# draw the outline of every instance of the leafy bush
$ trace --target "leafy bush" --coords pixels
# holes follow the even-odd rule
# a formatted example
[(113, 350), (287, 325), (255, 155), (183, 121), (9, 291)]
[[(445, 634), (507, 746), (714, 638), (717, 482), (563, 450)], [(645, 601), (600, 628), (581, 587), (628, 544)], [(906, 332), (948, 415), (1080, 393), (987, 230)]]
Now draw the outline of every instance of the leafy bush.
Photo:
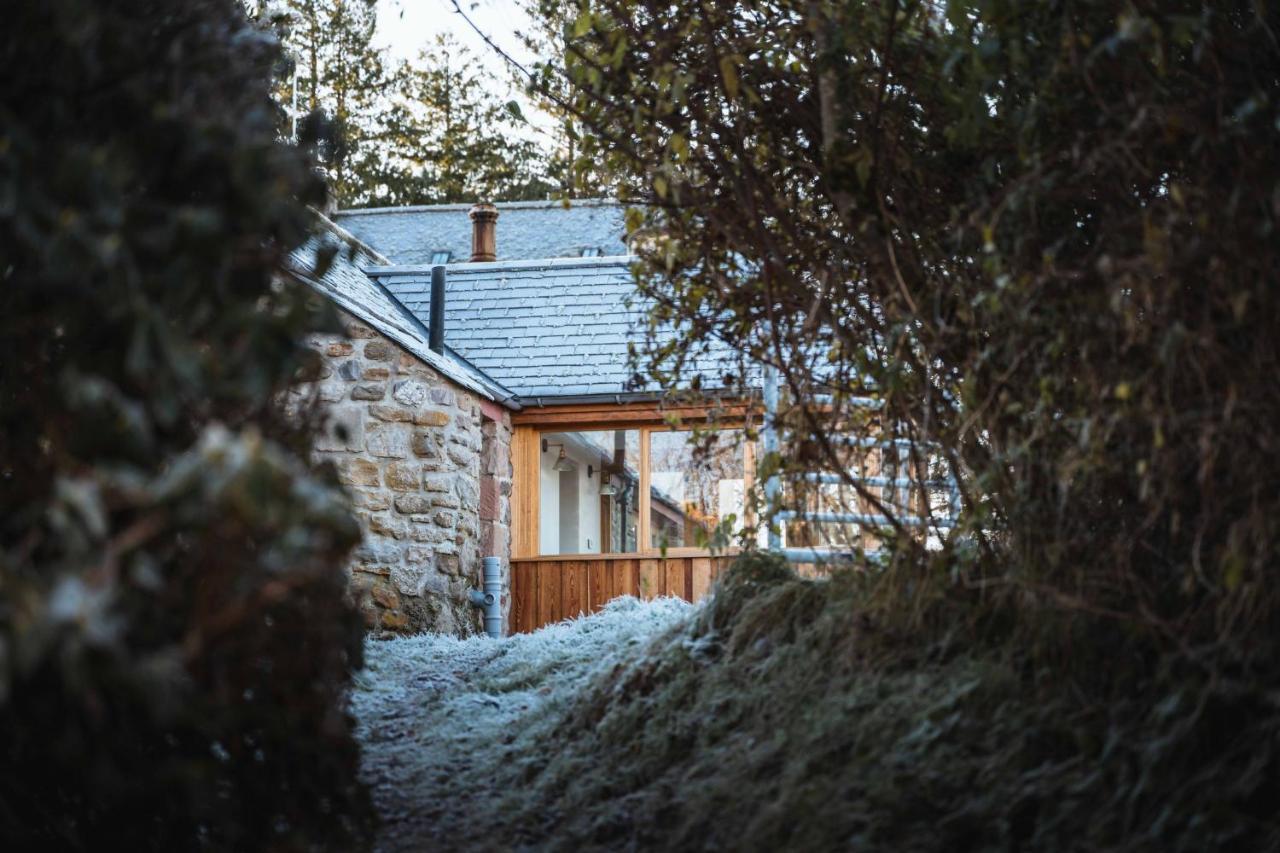
[[(1069, 664), (1080, 633), (1122, 641), (1138, 654), (1178, 655), (1198, 666), (1255, 667), (1274, 675), (1280, 629), (1280, 589), (1270, 575), (1280, 540), (1280, 384), (1275, 383), (1280, 203), (1280, 14), (1274, 4), (1172, 0), (1145, 3), (867, 2), (663, 3), (592, 0), (566, 25), (575, 107), (587, 128), (582, 157), (613, 169), (639, 201), (631, 225), (649, 231), (640, 286), (652, 305), (652, 336), (640, 367), (664, 386), (718, 339), (779, 370), (792, 403), (784, 412), (791, 450), (775, 462), (786, 476), (816, 469), (847, 477), (865, 461), (837, 433), (910, 442), (912, 460), (899, 473), (920, 481), (942, 463), (964, 490), (964, 519), (952, 542), (970, 541), (977, 557), (911, 583), (941, 584), (985, 607), (1002, 607), (1029, 634), (1020, 639)], [(891, 511), (898, 547), (909, 547), (900, 507), (849, 479), (857, 503)], [(696, 332), (674, 337), (664, 332), (674, 321)]]
[[(887, 570), (849, 594), (784, 581), (753, 599), (715, 601), (699, 634), (666, 648), (595, 695), (559, 742), (592, 744), (552, 760), (545, 804), (567, 803), (566, 821), (604, 820), (576, 779), (586, 754), (620, 778), (589, 783), (626, 799), (642, 820), (596, 826), (603, 839), (656, 837), (662, 844), (729, 846), (727, 836), (814, 849), (859, 841), (883, 849), (1275, 849), (1280, 663), (1280, 488), (1280, 384), (1275, 381), (1280, 310), (1280, 6), (1250, 0), (1020, 3), (997, 0), (718, 3), (589, 0), (564, 25), (583, 160), (613, 171), (631, 196), (652, 330), (637, 369), (662, 387), (689, 371), (710, 344), (727, 342), (782, 375), (786, 456), (763, 461), (786, 478), (817, 470), (844, 477), (854, 509), (890, 510)], [(871, 442), (904, 439), (912, 456), (897, 473), (920, 482), (943, 468), (964, 491), (961, 522), (932, 553), (904, 522), (920, 505), (895, 505), (854, 480)], [(654, 789), (700, 806), (658, 816)], [(628, 753), (627, 727), (639, 725), (644, 748)], [(744, 374), (702, 379), (743, 387)]]
[(0, 763), (0, 834), (13, 848), (358, 850), (369, 833), (367, 797), (354, 778), (357, 753), (344, 705), (350, 670), (360, 662), (361, 623), (344, 598), (343, 560), (358, 532), (332, 477), (309, 467), (307, 418), (284, 419), (274, 402), (303, 362), (302, 333), (320, 323), (298, 289), (277, 283), (281, 261), (311, 228), (306, 204), (323, 201), (323, 189), (306, 151), (281, 145), (268, 85), (280, 52), (232, 0), (127, 3), (114, 0), (45, 0), (10, 4), (0, 42)]

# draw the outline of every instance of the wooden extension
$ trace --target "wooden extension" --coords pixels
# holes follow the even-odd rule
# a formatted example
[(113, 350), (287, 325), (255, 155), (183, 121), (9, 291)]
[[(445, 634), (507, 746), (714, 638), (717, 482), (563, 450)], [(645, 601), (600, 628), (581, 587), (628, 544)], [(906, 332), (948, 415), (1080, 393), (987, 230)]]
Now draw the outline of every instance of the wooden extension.
[(546, 625), (599, 611), (612, 598), (629, 595), (644, 599), (673, 595), (688, 601), (697, 601), (707, 594), (714, 578), (726, 568), (731, 557), (673, 556), (662, 558), (628, 555), (575, 555), (566, 557), (513, 558), (511, 562), (511, 594), (510, 633), (526, 633)]

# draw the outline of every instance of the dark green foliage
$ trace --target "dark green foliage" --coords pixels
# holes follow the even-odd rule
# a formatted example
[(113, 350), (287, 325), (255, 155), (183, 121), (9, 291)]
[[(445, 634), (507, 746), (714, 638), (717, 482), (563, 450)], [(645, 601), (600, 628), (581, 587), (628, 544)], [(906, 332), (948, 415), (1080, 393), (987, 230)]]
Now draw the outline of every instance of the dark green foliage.
[[(568, 69), (587, 157), (603, 165), (644, 202), (630, 224), (645, 233), (640, 288), (655, 306), (640, 372), (664, 386), (717, 338), (778, 369), (784, 381), (785, 457), (764, 461), (787, 477), (815, 469), (846, 476), (865, 461), (834, 435), (909, 441), (908, 477), (954, 474), (964, 493), (962, 523), (933, 554), (903, 527), (891, 529), (884, 581), (845, 601), (841, 617), (790, 618), (819, 594), (779, 585), (780, 610), (728, 609), (716, 643), (726, 644), (707, 689), (682, 677), (679, 647), (649, 662), (643, 707), (620, 700), (616, 708), (650, 740), (679, 730), (680, 717), (649, 717), (661, 707), (691, 707), (717, 721), (726, 712), (765, 745), (772, 736), (755, 714), (780, 727), (778, 755), (714, 770), (691, 757), (670, 776), (597, 740), (600, 764), (636, 762), (635, 791), (666, 785), (675, 804), (706, 780), (750, 779), (755, 812), (724, 816), (729, 794), (686, 817), (754, 826), (749, 838), (781, 840), (783, 813), (807, 831), (806, 814), (884, 849), (999, 847), (1030, 849), (1276, 849), (1278, 684), (1280, 680), (1280, 452), (1280, 232), (1280, 6), (1255, 2), (1008, 2), (1004, 0), (700, 3), (590, 0), (573, 19)], [(831, 678), (832, 697), (880, 684), (880, 700), (859, 705), (841, 725), (814, 722), (835, 741), (830, 763), (861, 768), (827, 800), (798, 773), (774, 785), (781, 772), (827, 752), (790, 721), (828, 688), (803, 683), (804, 671)], [(754, 633), (767, 644), (788, 649), (788, 665), (750, 659)], [(838, 811), (818, 814), (830, 802), (865, 811), (860, 824)], [(880, 701), (899, 708), (910, 729), (879, 714)], [(692, 740), (667, 754), (696, 756), (708, 744)], [(876, 632), (863, 631), (858, 607), (874, 611)], [(884, 497), (848, 482), (861, 504)], [(895, 524), (915, 506), (883, 505)], [(664, 334), (671, 321), (695, 330), (682, 338)], [(801, 835), (806, 848), (837, 842)]]
[(600, 198), (614, 195), (609, 180), (591, 154), (593, 146), (581, 144), (579, 137), (583, 133), (572, 105), (574, 91), (566, 74), (568, 47), (574, 40), (579, 4), (576, 0), (520, 0), (520, 4), (533, 23), (531, 31), (519, 33), (527, 52), (541, 59), (523, 73), (517, 72), (517, 80), (555, 122), (551, 134), (552, 145), (547, 166), (548, 177), (560, 198)]
[(344, 598), (343, 558), (358, 532), (332, 476), (309, 467), (307, 418), (283, 419), (276, 402), (303, 363), (302, 335), (320, 322), (299, 288), (276, 280), (282, 259), (312, 227), (305, 204), (323, 201), (323, 188), (305, 151), (279, 143), (280, 114), (270, 98), (270, 74), (280, 59), (274, 40), (250, 25), (234, 0), (128, 3), (99, 0), (45, 0), (10, 5), (0, 40), (0, 772), (0, 835), (11, 849), (268, 850), (359, 850), (368, 834), (367, 797), (354, 780), (357, 752), (344, 706), (349, 673), (360, 661), (361, 623)]
[(383, 204), (414, 204), (495, 200), (534, 200), (546, 198), (553, 187), (543, 176), (545, 156), (536, 143), (520, 135), (528, 132), (519, 113), (513, 113), (495, 93), (497, 78), (485, 69), (480, 59), (452, 38), (439, 37), (412, 63), (406, 63), (399, 71), (400, 94), (384, 113), (387, 127), (385, 154), (388, 172), (393, 172), (367, 201)]
[(320, 151), (331, 195), (340, 207), (358, 203), (389, 177), (381, 142), (385, 132), (382, 120), (387, 92), (395, 85), (396, 72), (384, 51), (373, 44), (377, 26), (376, 0), (287, 0), (280, 4), (264, 5), (281, 35), (292, 62), (293, 77), (283, 77), (277, 86), (278, 97), (299, 115), (323, 115), (329, 126), (328, 138)]
[[(896, 614), (873, 605), (885, 592), (884, 581), (867, 574), (839, 573), (829, 582), (802, 579), (771, 557), (740, 558), (718, 584), (715, 596), (696, 618), (615, 669), (579, 697), (554, 726), (516, 737), (514, 748), (539, 757), (493, 769), (513, 793), (497, 812), (493, 850), (533, 844), (540, 849), (965, 851), (970, 850), (1272, 850), (1280, 841), (1274, 809), (1280, 734), (1273, 698), (1266, 688), (1195, 675), (1155, 706), (1131, 697), (1093, 704), (1058, 681), (1022, 667), (1019, 654), (997, 655), (966, 637), (903, 636)], [(947, 621), (954, 604), (936, 602), (927, 608), (931, 620)]]
[[(585, 155), (609, 165), (649, 204), (633, 214), (633, 227), (651, 229), (640, 287), (656, 304), (643, 372), (663, 385), (717, 337), (780, 369), (790, 399), (784, 476), (815, 468), (842, 475), (862, 462), (831, 437), (838, 432), (907, 439), (913, 445), (908, 474), (919, 481), (926, 469), (954, 473), (965, 493), (965, 516), (955, 538), (971, 542), (973, 558), (949, 574), (921, 578), (1014, 614), (1028, 644), (1069, 664), (1075, 631), (1125, 637), (1146, 653), (1178, 655), (1210, 667), (1253, 667), (1275, 677), (1280, 623), (1280, 587), (1269, 576), (1280, 541), (1280, 383), (1276, 383), (1280, 261), (1280, 21), (1275, 4), (1198, 2), (1109, 3), (907, 2), (676, 4), (600, 0), (582, 5), (569, 55), (578, 113), (591, 130)], [(663, 331), (675, 319), (696, 333), (674, 338)], [(811, 404), (816, 391), (833, 395), (830, 408)], [(869, 411), (856, 399), (871, 395), (882, 405)]]
[(498, 200), (544, 199), (552, 188), (545, 177), (545, 154), (496, 92), (497, 80), (469, 50), (445, 36), (425, 45), (411, 62), (397, 61), (375, 44), (379, 13), (375, 0), (290, 0), (264, 8), (285, 42), (295, 76), (280, 81), (277, 91), (282, 103), (297, 103), (298, 112), (324, 116), (333, 137), (322, 149), (322, 159), (334, 201), (341, 208)]

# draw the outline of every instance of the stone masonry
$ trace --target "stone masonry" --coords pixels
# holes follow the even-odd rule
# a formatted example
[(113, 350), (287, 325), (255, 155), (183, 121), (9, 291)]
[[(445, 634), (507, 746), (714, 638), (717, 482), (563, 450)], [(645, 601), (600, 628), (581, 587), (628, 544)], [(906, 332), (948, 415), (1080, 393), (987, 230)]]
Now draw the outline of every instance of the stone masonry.
[(481, 631), (480, 613), (468, 603), (468, 590), (481, 586), (481, 557), (501, 556), (505, 568), (510, 553), (511, 427), (507, 411), (447, 378), (364, 323), (346, 317), (346, 335), (315, 335), (308, 343), (323, 356), (314, 382), (296, 389), (299, 394), (315, 393), (327, 411), (328, 422), (315, 447), (319, 458), (331, 460), (351, 494), (365, 536), (350, 565), (352, 591), (372, 630), (399, 633), (430, 631), (466, 636)]

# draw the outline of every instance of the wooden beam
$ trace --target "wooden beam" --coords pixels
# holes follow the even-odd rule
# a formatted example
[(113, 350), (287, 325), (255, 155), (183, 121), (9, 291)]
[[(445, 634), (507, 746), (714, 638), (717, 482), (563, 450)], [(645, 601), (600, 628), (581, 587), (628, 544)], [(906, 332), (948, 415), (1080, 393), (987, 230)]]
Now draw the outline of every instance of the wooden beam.
[(539, 433), (534, 427), (518, 426), (513, 429), (512, 444), (513, 475), (511, 500), (512, 528), (512, 558), (538, 556), (540, 549), (540, 520), (539, 505), (540, 459)]
[(612, 546), (612, 504), (608, 496), (600, 495), (599, 500), (600, 526), (599, 535), (600, 551), (605, 552)]
[(663, 576), (663, 595), (681, 598), (687, 601), (692, 600), (688, 582), (690, 578), (691, 559), (669, 558), (663, 562), (662, 570)]
[(711, 411), (719, 411), (721, 423), (727, 425), (731, 422), (737, 425), (744, 420), (751, 404), (736, 401), (719, 404), (681, 405), (666, 405), (655, 402), (582, 404), (538, 407), (531, 406), (510, 415), (513, 426), (570, 426), (577, 430), (601, 427), (617, 427), (625, 425), (663, 425), (670, 419), (705, 421)]
[(691, 600), (696, 602), (709, 593), (713, 576), (712, 558), (692, 558), (690, 562), (691, 566)]
[(644, 600), (650, 600), (661, 596), (663, 584), (663, 561), (656, 559), (644, 559), (639, 561), (639, 586), (638, 597)]
[(650, 434), (648, 430), (641, 430), (640, 435), (640, 463), (638, 497), (637, 551), (646, 551), (652, 547), (652, 541), (650, 528), (651, 522), (650, 445)]

